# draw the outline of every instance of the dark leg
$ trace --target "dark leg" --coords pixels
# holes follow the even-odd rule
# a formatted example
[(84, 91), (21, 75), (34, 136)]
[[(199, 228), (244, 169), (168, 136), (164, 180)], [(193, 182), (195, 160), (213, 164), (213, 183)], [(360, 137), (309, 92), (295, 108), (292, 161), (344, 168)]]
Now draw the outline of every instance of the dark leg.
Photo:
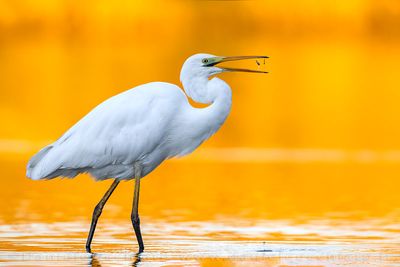
[(86, 244), (86, 251), (91, 254), (91, 244), (98, 219), (100, 216), (102, 212), (102, 210), (105, 204), (119, 183), (119, 181), (118, 180), (114, 180), (114, 181), (103, 197), (100, 201), (96, 206), (93, 213), (92, 218), (92, 220), (90, 229)]
[(138, 210), (139, 201), (140, 181), (140, 172), (136, 170), (135, 179), (135, 186), (132, 211), (131, 216), (131, 218), (132, 224), (135, 232), (139, 247), (139, 253), (143, 252), (144, 248), (140, 227), (140, 222)]

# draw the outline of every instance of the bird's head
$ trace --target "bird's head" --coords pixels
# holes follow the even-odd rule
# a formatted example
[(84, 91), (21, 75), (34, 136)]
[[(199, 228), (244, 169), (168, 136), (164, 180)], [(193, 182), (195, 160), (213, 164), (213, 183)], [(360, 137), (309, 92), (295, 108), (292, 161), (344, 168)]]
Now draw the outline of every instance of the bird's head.
[(210, 76), (224, 72), (243, 72), (264, 73), (268, 73), (265, 71), (240, 68), (220, 67), (219, 64), (225, 62), (242, 60), (249, 59), (262, 59), (269, 58), (266, 56), (233, 56), (231, 57), (217, 56), (209, 54), (196, 54), (191, 56), (187, 59), (183, 65), (181, 72), (181, 81), (185, 79), (187, 76), (192, 77), (208, 78)]
[[(224, 72), (243, 72), (264, 73), (268, 73), (260, 70), (255, 70), (240, 68), (221, 67), (219, 64), (225, 62), (249, 59), (262, 59), (269, 58), (266, 56), (238, 56), (230, 57), (216, 56), (208, 54), (195, 54), (187, 59), (183, 65), (180, 76), (180, 79), (188, 96), (197, 102), (204, 103), (212, 103), (222, 87), (220, 86), (217, 87), (213, 86), (218, 79), (213, 79), (214, 83), (209, 83), (209, 77)], [(218, 85), (222, 85), (220, 81)]]

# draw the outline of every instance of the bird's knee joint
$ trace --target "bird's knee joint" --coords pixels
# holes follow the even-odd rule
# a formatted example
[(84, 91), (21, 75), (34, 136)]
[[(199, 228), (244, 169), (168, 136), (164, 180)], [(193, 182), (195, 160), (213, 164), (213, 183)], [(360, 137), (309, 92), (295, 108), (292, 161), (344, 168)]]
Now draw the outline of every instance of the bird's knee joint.
[(95, 210), (94, 208), (93, 215), (95, 216), (99, 216), (102, 212), (103, 207), (99, 205), (96, 205)]
[(137, 225), (140, 224), (140, 219), (138, 214), (132, 214), (131, 216), (131, 220), (133, 224)]

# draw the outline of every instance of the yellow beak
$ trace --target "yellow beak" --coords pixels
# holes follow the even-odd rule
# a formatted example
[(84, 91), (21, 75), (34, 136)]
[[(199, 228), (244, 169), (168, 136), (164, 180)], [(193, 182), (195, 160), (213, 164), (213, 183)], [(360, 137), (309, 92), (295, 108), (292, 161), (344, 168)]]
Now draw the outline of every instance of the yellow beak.
[[(267, 56), (232, 56), (230, 57), (217, 57), (209, 58), (207, 59), (207, 63), (204, 63), (204, 66), (214, 66), (221, 63), (225, 62), (242, 60), (251, 59), (263, 59), (270, 58)], [(265, 71), (255, 70), (241, 68), (219, 67), (225, 71), (245, 72), (262, 73), (269, 73)]]

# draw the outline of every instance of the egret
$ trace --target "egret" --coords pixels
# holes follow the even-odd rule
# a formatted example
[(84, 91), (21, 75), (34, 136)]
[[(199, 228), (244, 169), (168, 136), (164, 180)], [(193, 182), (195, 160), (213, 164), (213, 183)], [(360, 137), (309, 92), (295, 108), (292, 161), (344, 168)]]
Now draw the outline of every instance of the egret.
[[(243, 72), (268, 73), (264, 71), (238, 68), (221, 67), (216, 65), (224, 62), (248, 59), (264, 59), (268, 56), (246, 56), (224, 57), (207, 54), (195, 54), (187, 59), (182, 66), (180, 77), (185, 93), (177, 85), (161, 82), (153, 82), (141, 85), (114, 96), (101, 103), (74, 125), (55, 142), (43, 148), (31, 158), (27, 166), (27, 176), (33, 180), (50, 179), (60, 176), (72, 178), (81, 173), (88, 173), (97, 180), (113, 179), (113, 183), (96, 206), (93, 212), (91, 224), (86, 244), (86, 251), (91, 253), (91, 244), (96, 226), (105, 204), (121, 180), (128, 180), (135, 179), (134, 193), (131, 220), (139, 247), (139, 252), (143, 252), (144, 248), (140, 227), (140, 221), (138, 209), (139, 203), (140, 180), (152, 171), (165, 160), (171, 158), (189, 154), (218, 130), (227, 118), (231, 108), (231, 90), (228, 84), (219, 78), (211, 76), (224, 72), (238, 71)], [(188, 97), (197, 102), (210, 105), (203, 108), (196, 108), (190, 105)]]

